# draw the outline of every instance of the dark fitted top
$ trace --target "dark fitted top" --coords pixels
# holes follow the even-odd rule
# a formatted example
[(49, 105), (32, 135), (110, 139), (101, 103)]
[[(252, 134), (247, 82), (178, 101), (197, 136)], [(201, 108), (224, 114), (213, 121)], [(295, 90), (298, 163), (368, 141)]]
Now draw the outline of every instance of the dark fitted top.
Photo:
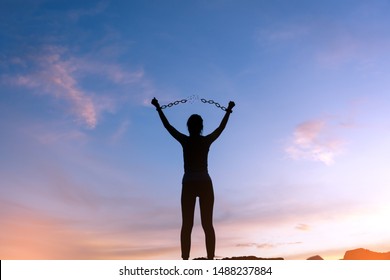
[(208, 155), (209, 149), (212, 143), (211, 137), (197, 136), (185, 136), (178, 139), (181, 144), (183, 149), (184, 169), (185, 173), (204, 172), (208, 173)]
[(226, 126), (231, 110), (227, 110), (219, 126), (213, 132), (206, 136), (199, 135), (193, 136), (195, 135), (188, 136), (177, 131), (168, 121), (160, 108), (157, 110), (159, 114), (164, 126), (173, 137), (181, 144), (183, 148), (184, 168), (185, 174), (195, 173), (199, 173), (208, 174), (208, 155), (209, 149), (211, 145), (220, 135)]

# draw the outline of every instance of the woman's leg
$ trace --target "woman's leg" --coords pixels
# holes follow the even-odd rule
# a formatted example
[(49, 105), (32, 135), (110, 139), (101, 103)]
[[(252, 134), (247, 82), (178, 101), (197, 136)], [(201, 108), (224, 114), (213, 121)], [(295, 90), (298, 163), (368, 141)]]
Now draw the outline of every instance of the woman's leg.
[(215, 255), (215, 233), (213, 225), (213, 217), (214, 195), (212, 181), (204, 183), (202, 187), (202, 191), (199, 197), (200, 208), (201, 220), (202, 226), (205, 233), (207, 256), (208, 259), (213, 259)]
[(182, 258), (186, 260), (188, 259), (190, 254), (191, 240), (191, 234), (193, 226), (194, 218), (194, 212), (196, 200), (196, 196), (194, 193), (193, 188), (187, 184), (183, 184), (182, 190), (181, 201), (182, 220), (181, 237), (181, 246)]

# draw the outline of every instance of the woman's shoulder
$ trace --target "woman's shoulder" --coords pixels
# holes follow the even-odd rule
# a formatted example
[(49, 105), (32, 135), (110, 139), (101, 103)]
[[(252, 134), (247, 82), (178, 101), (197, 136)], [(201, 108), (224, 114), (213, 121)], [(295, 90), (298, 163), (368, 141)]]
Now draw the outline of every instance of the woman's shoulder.
[(186, 134), (184, 138), (183, 136), (183, 138), (185, 142), (194, 143), (202, 143), (207, 142), (207, 136), (200, 135), (196, 136), (187, 136)]

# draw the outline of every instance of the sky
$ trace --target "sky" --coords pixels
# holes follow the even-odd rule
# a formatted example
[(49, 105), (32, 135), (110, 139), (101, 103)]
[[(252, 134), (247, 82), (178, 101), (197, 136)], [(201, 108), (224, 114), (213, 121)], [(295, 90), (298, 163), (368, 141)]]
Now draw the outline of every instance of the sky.
[[(326, 1), (282, 0), (140, 1), (2, 0), (0, 8), (0, 259), (180, 259), (180, 198), (183, 163), (181, 146), (166, 131), (150, 101), (154, 96), (163, 104), (185, 99), (189, 101), (163, 110), (171, 124), (186, 134), (186, 121), (191, 114), (198, 113), (204, 118), (204, 134), (211, 133), (219, 124), (225, 112), (212, 104), (200, 102), (202, 98), (227, 106), (229, 100), (236, 103), (225, 131), (211, 147), (209, 155), (209, 171), (215, 191), (214, 224), (217, 239), (216, 257), (253, 255), (268, 258), (277, 257), (300, 260), (317, 254), (326, 259), (341, 259), (347, 249), (363, 248), (380, 252), (390, 251), (390, 121), (389, 117), (390, 97), (390, 34), (389, 1), (335, 0)], [(206, 256), (203, 234), (197, 206), (192, 237), (191, 258)]]

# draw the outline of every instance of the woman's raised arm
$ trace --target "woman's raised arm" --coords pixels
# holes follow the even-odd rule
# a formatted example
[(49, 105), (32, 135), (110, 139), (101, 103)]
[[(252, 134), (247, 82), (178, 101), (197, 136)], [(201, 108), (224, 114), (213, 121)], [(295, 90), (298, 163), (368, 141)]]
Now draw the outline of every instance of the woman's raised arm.
[(164, 126), (167, 130), (177, 141), (181, 142), (181, 140), (185, 135), (176, 130), (169, 122), (162, 110), (157, 99), (155, 98), (153, 98), (151, 102), (151, 104), (155, 106), (157, 111)]
[(218, 128), (216, 129), (210, 134), (206, 137), (209, 137), (211, 142), (215, 141), (218, 138), (225, 128), (227, 123), (229, 119), (230, 114), (232, 113), (232, 109), (235, 105), (236, 104), (232, 101), (230, 101), (227, 110), (226, 108), (226, 112)]

